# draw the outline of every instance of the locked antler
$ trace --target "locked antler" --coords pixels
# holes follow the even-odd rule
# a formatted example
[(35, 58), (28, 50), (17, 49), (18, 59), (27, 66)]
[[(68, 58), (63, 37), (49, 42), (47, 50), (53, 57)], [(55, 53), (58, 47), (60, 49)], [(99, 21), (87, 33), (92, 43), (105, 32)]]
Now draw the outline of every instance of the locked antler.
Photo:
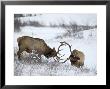
[[(68, 45), (70, 49), (70, 53), (72, 53), (71, 49), (71, 45), (64, 41), (65, 42), (60, 42), (61, 44), (58, 48), (58, 53), (57, 51), (58, 55), (60, 50), (61, 52), (60, 47), (64, 45)], [(65, 54), (63, 56), (59, 57), (57, 55), (57, 61), (58, 59), (62, 60), (64, 60), (60, 58), (63, 57)], [(64, 63), (68, 60), (70, 59), (68, 58), (63, 62), (61, 63)]]
[[(69, 46), (70, 50), (70, 53), (72, 53), (71, 49), (71, 45), (68, 43), (64, 41), (65, 42), (59, 42), (61, 43)], [(68, 60), (70, 59), (68, 58), (63, 62), (61, 63), (64, 63)]]
[[(61, 43), (58, 48), (57, 54), (59, 54), (61, 55), (59, 52), (63, 49), (60, 49), (60, 47), (66, 45), (64, 43), (60, 42)], [(65, 54), (59, 57), (58, 55), (56, 57), (57, 60), (61, 59), (59, 60), (64, 60), (60, 58), (63, 57)]]

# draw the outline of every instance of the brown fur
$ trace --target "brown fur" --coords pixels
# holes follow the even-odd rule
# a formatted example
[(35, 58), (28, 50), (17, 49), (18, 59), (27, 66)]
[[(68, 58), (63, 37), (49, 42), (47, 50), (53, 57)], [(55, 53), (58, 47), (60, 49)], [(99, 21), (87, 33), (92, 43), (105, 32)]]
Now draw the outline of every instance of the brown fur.
[(36, 52), (39, 56), (43, 55), (48, 58), (51, 57), (55, 57), (57, 54), (56, 50), (54, 49), (56, 48), (51, 49), (45, 42), (43, 39), (30, 37), (28, 36), (21, 36), (23, 37), (19, 37), (17, 40), (19, 48), (19, 51), (17, 53), (19, 59), (21, 54), (23, 51), (26, 51), (27, 53), (31, 53), (33, 49), (34, 50), (38, 52)]
[(75, 51), (74, 49), (69, 57), (71, 64), (72, 65), (73, 65), (79, 68), (84, 65), (85, 56), (84, 53), (75, 49)]

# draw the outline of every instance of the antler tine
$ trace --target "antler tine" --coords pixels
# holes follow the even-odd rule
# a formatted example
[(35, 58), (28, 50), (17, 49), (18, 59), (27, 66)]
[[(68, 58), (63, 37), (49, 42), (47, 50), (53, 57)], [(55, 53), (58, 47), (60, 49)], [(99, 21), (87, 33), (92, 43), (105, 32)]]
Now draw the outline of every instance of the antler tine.
[(70, 52), (72, 52), (71, 49), (71, 45), (64, 41), (65, 42), (60, 42), (60, 43), (68, 45), (70, 49)]
[(60, 50), (61, 52), (60, 47), (66, 44), (63, 44), (65, 43), (59, 42), (61, 43), (59, 47), (58, 48), (57, 54), (58, 53), (59, 53)]
[(58, 63), (60, 60), (64, 60), (62, 59), (61, 58), (57, 56), (56, 58)]
[(63, 62), (61, 63), (64, 63), (68, 60), (70, 59), (68, 58)]

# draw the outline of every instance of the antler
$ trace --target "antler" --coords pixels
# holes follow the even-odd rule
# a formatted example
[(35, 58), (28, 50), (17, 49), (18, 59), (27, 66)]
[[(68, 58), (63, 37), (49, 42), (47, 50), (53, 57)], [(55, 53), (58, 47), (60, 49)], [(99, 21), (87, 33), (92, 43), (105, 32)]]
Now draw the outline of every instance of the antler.
[(70, 50), (70, 52), (72, 52), (71, 49), (71, 45), (64, 41), (65, 42), (60, 42), (61, 44), (65, 44), (69, 46)]
[(68, 60), (70, 59), (68, 58), (63, 62), (61, 63), (64, 63)]
[[(71, 49), (71, 45), (64, 41), (65, 42), (60, 42), (67, 45), (68, 45), (70, 49), (70, 53), (72, 53)], [(63, 62), (61, 63), (64, 63), (68, 60), (70, 59), (68, 58)]]
[[(57, 54), (60, 54), (61, 55), (59, 52), (63, 49), (60, 50), (60, 47), (66, 44), (63, 44), (65, 43), (59, 42), (61, 43), (59, 47), (58, 48)], [(64, 55), (59, 57), (58, 55), (56, 57), (57, 60), (60, 60), (58, 59), (62, 60), (64, 60), (60, 58), (63, 57), (65, 54)]]
[[(71, 44), (70, 46), (67, 42), (63, 41), (65, 42), (60, 42), (61, 44), (58, 48), (58, 49), (57, 53), (58, 55), (60, 50), (61, 52), (60, 47), (64, 45), (68, 45), (70, 49), (70, 54), (72, 52), (71, 49)], [(62, 60), (64, 59), (59, 59), (63, 56), (59, 57), (57, 55), (57, 61), (58, 59)], [(70, 59), (68, 58), (63, 62), (61, 63), (64, 63), (68, 60)], [(63, 57), (65, 55), (64, 53)]]
[(65, 43), (60, 42), (61, 43), (59, 47), (58, 48), (57, 54), (59, 54), (60, 50), (61, 52), (60, 47), (66, 44), (63, 44)]

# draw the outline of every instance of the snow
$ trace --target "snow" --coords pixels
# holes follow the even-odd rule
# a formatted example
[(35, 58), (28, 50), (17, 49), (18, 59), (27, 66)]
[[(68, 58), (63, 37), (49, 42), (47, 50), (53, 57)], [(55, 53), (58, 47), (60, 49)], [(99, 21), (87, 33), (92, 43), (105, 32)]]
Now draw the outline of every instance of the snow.
[[(62, 35), (65, 31), (65, 29), (61, 28), (43, 27), (38, 27), (24, 26), (26, 27), (22, 27), (20, 32), (15, 32), (14, 35), (14, 47), (15, 51), (14, 68), (14, 75), (17, 76), (95, 76), (97, 73), (97, 46), (96, 48), (97, 42), (96, 29), (93, 29), (82, 31), (84, 37), (81, 39), (76, 39), (73, 37), (65, 37), (56, 39), (56, 38), (58, 35)], [(55, 62), (53, 58), (46, 59), (43, 55), (42, 58), (41, 62), (36, 61), (38, 60), (30, 59), (28, 54), (25, 52), (23, 52), (23, 60), (19, 61), (16, 54), (18, 50), (17, 38), (23, 36), (25, 36), (23, 35), (44, 39), (47, 44), (52, 48), (55, 47), (56, 51), (60, 43), (60, 42), (65, 41), (71, 45), (72, 45), (72, 50), (75, 49), (82, 51), (85, 55), (85, 59), (84, 66), (83, 68), (76, 68), (75, 66), (71, 66), (69, 59), (66, 63), (63, 63)], [(62, 46), (61, 49), (64, 49), (60, 52), (62, 56), (64, 54), (66, 55), (61, 58), (65, 60), (70, 54), (68, 46)]]

